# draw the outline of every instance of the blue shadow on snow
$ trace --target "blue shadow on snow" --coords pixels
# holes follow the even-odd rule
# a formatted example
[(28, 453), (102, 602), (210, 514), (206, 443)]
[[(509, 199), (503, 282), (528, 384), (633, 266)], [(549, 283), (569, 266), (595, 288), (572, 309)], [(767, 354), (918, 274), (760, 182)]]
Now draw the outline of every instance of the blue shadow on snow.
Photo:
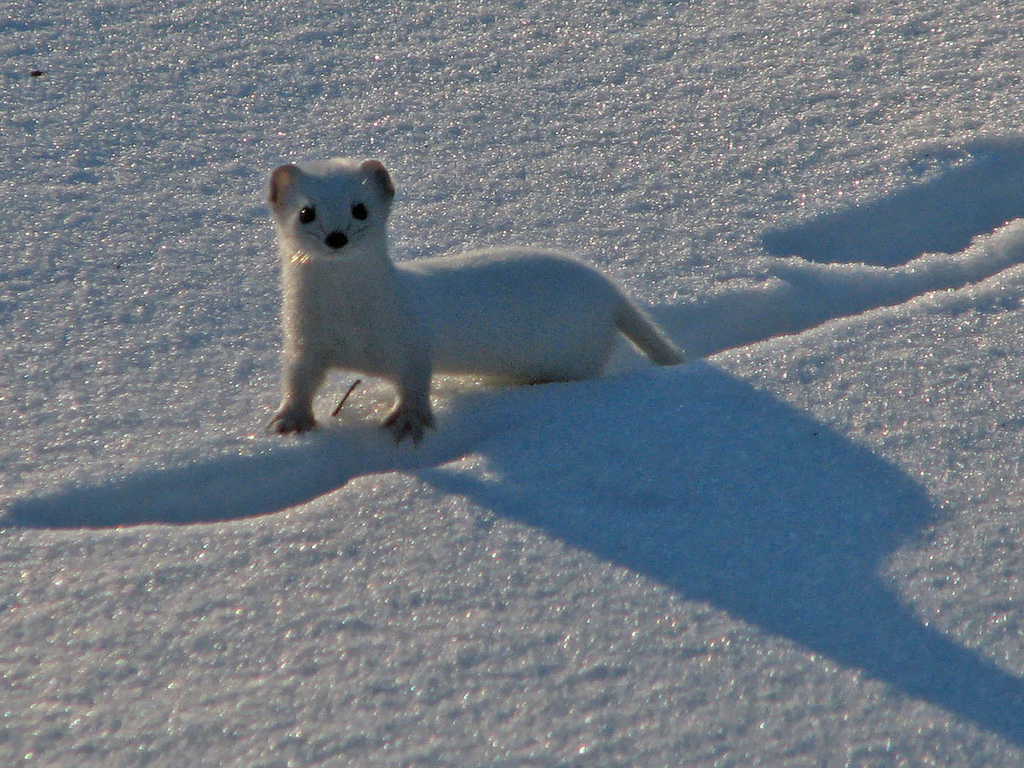
[[(454, 418), (463, 422), (482, 421), (471, 430), (459, 429), (462, 445), (445, 437), (445, 424), (415, 452), (386, 451), (371, 427), (337, 428), (306, 442), (290, 443), (256, 456), (214, 459), (204, 464), (138, 475), (115, 483), (13, 502), (5, 523), (27, 527), (86, 527), (227, 520), (275, 512), (339, 488), (356, 474), (393, 469), (412, 471), (439, 490), (467, 495), (484, 508), (533, 527), (660, 582), (688, 598), (704, 601), (935, 706), (1024, 747), (1024, 682), (922, 623), (878, 573), (889, 556), (937, 521), (924, 489), (894, 466), (780, 400), (712, 366), (698, 362), (676, 371), (544, 388), (544, 424), (531, 423), (532, 388), (499, 393)], [(440, 465), (471, 450), (483, 453), (502, 480), (494, 484)], [(614, 424), (634, 424), (628, 436), (609, 429), (601, 415), (614, 408)], [(508, 437), (482, 442), (471, 434), (503, 433), (512, 422), (523, 426)], [(550, 437), (533, 443), (527, 437), (540, 429), (565, 436), (556, 450)], [(586, 419), (579, 399), (590, 400)]]
[[(563, 450), (532, 453), (507, 441), (493, 441), (486, 455), (503, 482), (489, 486), (443, 467), (419, 473), (438, 489), (466, 495), (500, 515), (534, 526), (572, 545), (654, 579), (692, 599), (704, 601), (924, 701), (1024, 747), (1024, 682), (921, 622), (879, 574), (888, 557), (938, 520), (924, 489), (893, 465), (787, 404), (709, 365), (695, 364), (681, 377), (620, 379), (620, 390), (632, 385), (636, 392), (618, 392), (610, 406), (634, 410), (625, 420), (636, 425), (627, 438), (602, 439), (601, 402), (585, 423), (579, 423), (580, 408), (567, 407), (565, 419), (544, 427), (566, 432)], [(580, 466), (593, 467), (589, 483), (579, 481)], [(571, 407), (572, 390), (563, 394)]]
[(898, 266), (924, 253), (954, 253), (965, 249), (975, 236), (992, 231), (1008, 221), (1024, 216), (1024, 139), (1009, 137), (978, 141), (964, 148), (973, 158), (930, 181), (904, 189), (873, 202), (832, 213), (790, 227), (765, 232), (762, 242), (767, 252), (776, 256), (799, 256), (811, 261), (827, 263), (862, 263), (883, 266)]

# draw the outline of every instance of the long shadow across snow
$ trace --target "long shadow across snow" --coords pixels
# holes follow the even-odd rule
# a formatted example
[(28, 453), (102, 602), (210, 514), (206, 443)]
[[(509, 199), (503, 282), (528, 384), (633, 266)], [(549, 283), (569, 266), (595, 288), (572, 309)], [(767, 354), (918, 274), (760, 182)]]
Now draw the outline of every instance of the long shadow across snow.
[(143, 471), (111, 482), (88, 485), (71, 485), (55, 493), (12, 500), (0, 524), (29, 528), (101, 528), (156, 524), (186, 525), (236, 520), (276, 513), (339, 489), (356, 476), (442, 464), (466, 454), (468, 444), (480, 434), (473, 427), (472, 397), (470, 404), (465, 415), (455, 414), (449, 423), (454, 434), (448, 439), (427, 440), (418, 448), (394, 445), (387, 433), (371, 424), (340, 426), (325, 423), (317, 432), (299, 439), (269, 439), (274, 443), (255, 455), (225, 455), (177, 467)]
[[(228, 457), (161, 472), (149, 472), (112, 483), (13, 502), (5, 523), (29, 527), (86, 527), (226, 520), (276, 512), (338, 488), (355, 475), (404, 468), (440, 489), (470, 496), (480, 505), (662, 582), (685, 596), (707, 602), (934, 705), (1024, 748), (1024, 682), (920, 622), (878, 573), (890, 555), (935, 522), (935, 512), (922, 488), (897, 468), (783, 402), (710, 365), (697, 362), (676, 371), (510, 391), (479, 397), (451, 416), (455, 438), (446, 438), (444, 422), (422, 452), (396, 451), (369, 427), (335, 428), (315, 438), (246, 457)], [(486, 456), (502, 480), (483, 484), (475, 475), (440, 466), (472, 449)], [(609, 426), (603, 414), (614, 412), (613, 424), (632, 424), (628, 435)], [(538, 428), (565, 439), (531, 440)], [(543, 397), (543, 426), (536, 419), (537, 397)]]
[[(514, 439), (490, 442), (486, 454), (503, 481), (486, 485), (449, 467), (423, 470), (420, 475), (440, 489), (467, 495), (499, 514), (534, 526), (573, 545), (657, 580), (689, 598), (710, 602), (735, 616), (822, 654), (1024, 747), (1024, 681), (922, 623), (879, 574), (897, 547), (912, 541), (937, 519), (924, 489), (897, 468), (792, 407), (709, 365), (695, 364), (683, 376), (621, 377), (582, 421), (572, 391), (565, 390), (565, 416), (544, 425), (566, 435), (562, 448), (523, 449)], [(628, 436), (605, 437), (604, 407), (617, 409), (616, 423), (634, 423)]]

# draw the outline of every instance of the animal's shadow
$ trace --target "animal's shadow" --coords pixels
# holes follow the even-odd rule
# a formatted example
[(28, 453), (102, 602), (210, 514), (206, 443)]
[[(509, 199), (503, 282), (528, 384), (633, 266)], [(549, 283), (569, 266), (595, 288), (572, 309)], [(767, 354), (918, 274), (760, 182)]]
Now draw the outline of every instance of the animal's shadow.
[[(893, 465), (776, 398), (712, 366), (700, 363), (654, 375), (624, 376), (580, 384), (511, 390), (465, 400), (418, 451), (394, 451), (368, 427), (330, 430), (328, 434), (249, 457), (216, 459), (205, 464), (135, 477), (113, 484), (14, 503), (8, 521), (27, 526), (84, 526), (225, 519), (273, 512), (341, 486), (356, 473), (403, 468), (443, 491), (467, 495), (492, 513), (522, 522), (660, 582), (688, 597), (706, 602), (944, 710), (1024, 747), (1024, 682), (922, 623), (879, 573), (890, 556), (937, 521), (924, 489)], [(501, 479), (491, 483), (445, 462), (471, 450), (483, 455)], [(631, 424), (628, 434), (614, 425)]]
[(470, 427), (462, 428), (459, 422), (472, 419), (472, 406), (467, 413), (452, 415), (457, 425), (453, 439), (427, 440), (418, 449), (407, 443), (396, 447), (385, 431), (369, 423), (347, 426), (324, 420), (319, 430), (301, 438), (278, 438), (273, 445), (248, 455), (227, 454), (209, 460), (166, 469), (144, 471), (112, 482), (85, 486), (71, 485), (56, 493), (13, 500), (0, 520), (0, 526), (6, 524), (29, 528), (99, 528), (157, 524), (186, 525), (236, 520), (276, 513), (339, 489), (356, 476), (441, 464), (463, 455), (476, 434)]
[(566, 442), (558, 451), (525, 449), (514, 441), (492, 442), (486, 456), (502, 481), (488, 485), (449, 466), (422, 471), (420, 475), (444, 491), (464, 494), (501, 515), (534, 526), (573, 545), (664, 583), (686, 597), (708, 602), (736, 616), (943, 709), (1024, 747), (1024, 681), (924, 624), (879, 573), (897, 548), (918, 539), (938, 518), (923, 488), (892, 464), (790, 406), (713, 367), (696, 364), (685, 377), (658, 377), (654, 393), (650, 379), (625, 377), (613, 407), (630, 409), (631, 432), (606, 439), (600, 403), (582, 423), (576, 407), (543, 428), (564, 430)]
[(763, 245), (768, 253), (778, 256), (798, 255), (810, 261), (833, 263), (838, 262), (896, 266), (925, 253), (954, 253), (966, 248), (973, 237), (993, 230), (1009, 220), (1024, 217), (1024, 138), (1004, 137), (976, 141), (964, 148), (970, 159), (933, 179), (886, 196), (877, 201), (846, 209), (789, 227), (770, 231), (763, 236)]

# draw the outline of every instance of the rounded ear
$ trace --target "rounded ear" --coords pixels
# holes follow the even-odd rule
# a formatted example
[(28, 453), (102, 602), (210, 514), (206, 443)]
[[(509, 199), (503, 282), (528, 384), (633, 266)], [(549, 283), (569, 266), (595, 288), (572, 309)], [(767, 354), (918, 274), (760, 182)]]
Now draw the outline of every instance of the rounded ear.
[(378, 186), (384, 195), (389, 198), (395, 196), (395, 187), (388, 171), (381, 161), (374, 159), (367, 159), (362, 162), (360, 166), (360, 171), (369, 176)]
[(277, 167), (273, 172), (270, 179), (268, 190), (268, 202), (273, 205), (278, 206), (283, 205), (283, 198), (301, 173), (300, 169), (295, 164), (288, 164)]

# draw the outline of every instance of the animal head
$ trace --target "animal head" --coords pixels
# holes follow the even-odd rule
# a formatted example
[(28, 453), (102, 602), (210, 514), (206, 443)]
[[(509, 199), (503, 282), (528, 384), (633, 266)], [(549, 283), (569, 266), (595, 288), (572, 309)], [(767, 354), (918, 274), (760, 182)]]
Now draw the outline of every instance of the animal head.
[(282, 165), (272, 172), (268, 190), (268, 201), (283, 244), (304, 259), (344, 259), (355, 254), (365, 246), (377, 247), (385, 234), (386, 223), (395, 189), (389, 173), (379, 160), (354, 160), (343, 157), (307, 163)]

